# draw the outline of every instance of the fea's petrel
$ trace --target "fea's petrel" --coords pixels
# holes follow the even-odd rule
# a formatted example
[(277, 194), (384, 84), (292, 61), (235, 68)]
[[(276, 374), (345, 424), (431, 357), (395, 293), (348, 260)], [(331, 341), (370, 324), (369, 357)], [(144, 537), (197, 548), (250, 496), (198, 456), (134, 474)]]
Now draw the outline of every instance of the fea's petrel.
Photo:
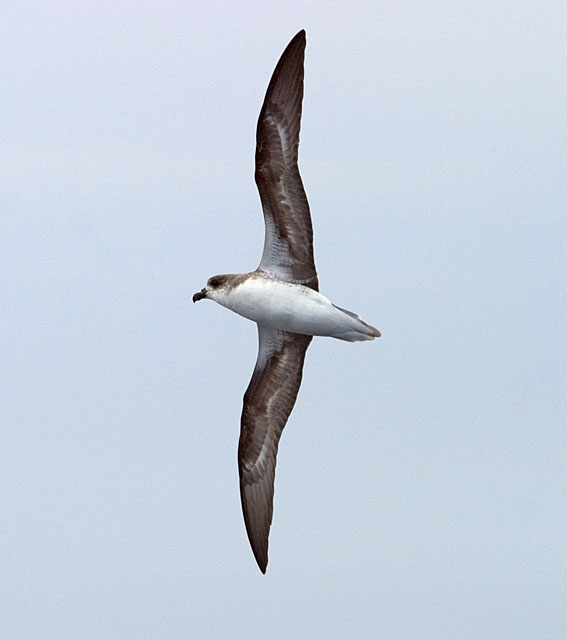
[(305, 354), (313, 336), (328, 336), (351, 342), (372, 340), (380, 336), (380, 332), (366, 323), (356, 314), (336, 306), (318, 291), (318, 280), (314, 260), (310, 211), (298, 168), (298, 151), (303, 92), (305, 33), (303, 29), (294, 37), (279, 60), (270, 82), (258, 120), (255, 162), (255, 179), (260, 195), (265, 224), (265, 243), (259, 267), (251, 273), (212, 276), (202, 290), (193, 296), (193, 301), (209, 299), (257, 323), (259, 338), (259, 351), (254, 371), (244, 398), (238, 454), (241, 500), (247, 534), (259, 568), (265, 573), (268, 560), (268, 538), (272, 519), (276, 457), (280, 438), (296, 399), (300, 385)]

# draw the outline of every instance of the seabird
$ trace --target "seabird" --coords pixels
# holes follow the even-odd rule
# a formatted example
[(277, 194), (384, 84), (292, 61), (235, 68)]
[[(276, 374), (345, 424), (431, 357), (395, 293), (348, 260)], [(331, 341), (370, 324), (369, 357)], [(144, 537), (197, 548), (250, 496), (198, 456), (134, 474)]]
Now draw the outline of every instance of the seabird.
[(300, 385), (305, 354), (313, 336), (328, 336), (351, 342), (372, 340), (380, 336), (380, 332), (365, 322), (356, 314), (336, 306), (318, 291), (318, 279), (314, 261), (311, 217), (308, 203), (298, 168), (298, 152), (303, 93), (305, 34), (303, 29), (291, 41), (282, 55), (271, 78), (258, 121), (255, 160), (255, 179), (260, 195), (265, 224), (265, 242), (259, 267), (251, 273), (222, 275), (210, 277), (205, 287), (193, 295), (193, 301), (209, 299), (258, 324), (259, 350), (253, 375), (244, 396), (238, 455), (241, 500), (246, 530), (256, 560), (261, 571), (265, 574), (268, 561), (268, 538), (272, 519), (276, 457), (280, 438), (296, 399)]

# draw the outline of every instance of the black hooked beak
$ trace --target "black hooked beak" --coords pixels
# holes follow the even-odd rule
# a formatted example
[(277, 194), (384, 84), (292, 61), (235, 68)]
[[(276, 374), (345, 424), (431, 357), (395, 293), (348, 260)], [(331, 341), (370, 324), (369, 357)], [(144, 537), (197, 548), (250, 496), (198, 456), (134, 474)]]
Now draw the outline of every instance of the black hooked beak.
[(192, 299), (194, 303), (198, 301), (207, 297), (206, 294), (206, 289), (204, 288), (199, 292), (198, 292), (193, 295)]

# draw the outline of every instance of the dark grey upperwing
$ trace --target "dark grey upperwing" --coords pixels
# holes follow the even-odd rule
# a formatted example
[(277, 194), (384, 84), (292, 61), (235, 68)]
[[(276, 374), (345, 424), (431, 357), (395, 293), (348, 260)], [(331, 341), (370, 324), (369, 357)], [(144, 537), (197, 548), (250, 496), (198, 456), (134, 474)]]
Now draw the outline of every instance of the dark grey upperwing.
[(253, 552), (260, 569), (265, 574), (268, 561), (268, 540), (273, 511), (274, 484), (277, 452), (280, 438), (296, 399), (301, 382), (305, 353), (313, 337), (272, 329), (258, 324), (259, 342), (259, 352), (252, 378), (244, 398), (238, 456), (241, 498), (246, 529)]
[(282, 55), (274, 71), (266, 94), (257, 125), (257, 135), (255, 180), (259, 191), (265, 220), (265, 243), (259, 269), (286, 281), (302, 284), (318, 291), (318, 280), (314, 261), (312, 225), (308, 203), (298, 168), (298, 152), (303, 93), (305, 33), (302, 29), (292, 40)]

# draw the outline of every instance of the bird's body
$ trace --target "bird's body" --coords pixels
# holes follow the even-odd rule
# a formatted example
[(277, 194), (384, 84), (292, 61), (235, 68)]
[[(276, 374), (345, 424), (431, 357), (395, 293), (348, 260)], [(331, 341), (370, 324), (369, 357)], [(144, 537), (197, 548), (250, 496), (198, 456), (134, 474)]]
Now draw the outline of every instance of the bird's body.
[(226, 279), (227, 286), (219, 287), (207, 296), (219, 304), (248, 319), (271, 328), (303, 335), (332, 337), (352, 342), (358, 341), (371, 340), (380, 335), (378, 331), (364, 322), (358, 315), (340, 308), (319, 292), (303, 285), (272, 278), (259, 270), (248, 274), (217, 276)]
[(303, 89), (303, 63), (306, 32), (300, 31), (292, 40), (280, 58), (269, 85), (258, 121), (257, 131), (255, 180), (260, 194), (265, 224), (264, 248), (258, 269), (252, 273), (212, 276), (202, 290), (193, 296), (193, 300), (210, 299), (240, 315), (257, 323), (259, 342), (257, 362), (244, 398), (238, 454), (241, 500), (246, 529), (254, 555), (262, 572), (266, 571), (268, 559), (268, 538), (272, 519), (276, 458), (281, 434), (296, 400), (301, 382), (305, 354), (313, 336), (328, 336), (351, 342), (373, 340), (381, 333), (366, 323), (356, 314), (336, 306), (318, 291), (318, 280), (314, 259), (311, 217), (297, 162)]

